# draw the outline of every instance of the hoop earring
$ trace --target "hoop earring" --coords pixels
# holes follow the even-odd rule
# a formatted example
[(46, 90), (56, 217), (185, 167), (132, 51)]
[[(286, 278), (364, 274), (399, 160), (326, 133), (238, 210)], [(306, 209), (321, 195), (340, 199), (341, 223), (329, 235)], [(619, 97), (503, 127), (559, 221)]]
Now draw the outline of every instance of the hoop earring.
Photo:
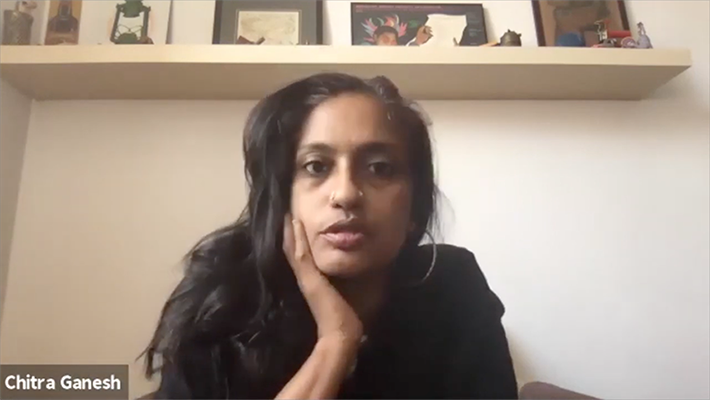
[(432, 260), (429, 268), (423, 278), (416, 282), (412, 283), (406, 286), (415, 287), (421, 285), (426, 282), (431, 275), (435, 267), (436, 262), (437, 258), (437, 246), (434, 239), (432, 234), (425, 230), (425, 234), (430, 238), (432, 246), (433, 252)]

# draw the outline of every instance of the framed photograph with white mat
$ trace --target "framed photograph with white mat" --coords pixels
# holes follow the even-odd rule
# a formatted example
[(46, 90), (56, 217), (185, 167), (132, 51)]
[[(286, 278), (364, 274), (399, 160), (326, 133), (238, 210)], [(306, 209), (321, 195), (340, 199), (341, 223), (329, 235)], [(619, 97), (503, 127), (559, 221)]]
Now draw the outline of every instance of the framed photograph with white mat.
[(213, 44), (289, 45), (307, 45), (322, 44), (322, 0), (268, 0), (216, 0)]

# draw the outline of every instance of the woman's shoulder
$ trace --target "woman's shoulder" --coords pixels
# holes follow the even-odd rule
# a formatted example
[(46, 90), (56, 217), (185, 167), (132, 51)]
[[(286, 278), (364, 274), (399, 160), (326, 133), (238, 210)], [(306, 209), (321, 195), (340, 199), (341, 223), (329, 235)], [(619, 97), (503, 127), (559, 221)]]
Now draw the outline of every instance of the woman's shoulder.
[(487, 287), (487, 282), (476, 257), (473, 252), (464, 247), (448, 244), (426, 244), (418, 247), (417, 252), (416, 259), (422, 263), (426, 263), (430, 271), (427, 271), (431, 280), (441, 283), (449, 283), (453, 284), (460, 283), (474, 286), (474, 288), (478, 288)]
[(474, 253), (467, 248), (449, 244), (429, 244), (420, 246), (418, 250), (422, 254), (416, 258), (423, 260), (428, 260), (431, 267), (428, 278), (422, 282), (422, 286), (427, 286), (429, 295), (439, 297), (445, 305), (453, 307), (460, 312), (475, 319), (486, 318), (500, 319), (505, 311), (503, 303), (491, 288), (485, 275)]
[[(436, 244), (426, 244), (419, 246), (418, 250), (423, 253), (431, 254), (436, 253), (436, 262), (435, 267), (444, 265), (446, 268), (463, 269), (470, 269), (472, 268), (480, 270), (474, 253), (467, 248), (451, 244), (438, 243)], [(439, 270), (440, 272), (443, 268)]]

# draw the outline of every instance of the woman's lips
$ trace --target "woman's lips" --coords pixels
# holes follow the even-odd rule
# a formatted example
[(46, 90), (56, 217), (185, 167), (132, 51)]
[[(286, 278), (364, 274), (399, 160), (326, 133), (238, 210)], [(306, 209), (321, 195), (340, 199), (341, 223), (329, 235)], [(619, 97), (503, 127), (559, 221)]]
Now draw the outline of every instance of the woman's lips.
[(364, 241), (365, 236), (362, 232), (352, 231), (341, 231), (337, 232), (329, 232), (323, 233), (324, 238), (334, 247), (341, 250), (353, 250), (361, 246)]

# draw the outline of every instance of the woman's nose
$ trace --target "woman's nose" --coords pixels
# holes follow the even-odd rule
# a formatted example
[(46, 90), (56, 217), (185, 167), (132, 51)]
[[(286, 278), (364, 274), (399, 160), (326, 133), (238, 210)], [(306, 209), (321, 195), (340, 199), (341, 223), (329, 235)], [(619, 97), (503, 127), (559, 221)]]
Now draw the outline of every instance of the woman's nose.
[(342, 173), (334, 177), (334, 184), (332, 187), (332, 191), (330, 194), (330, 205), (337, 208), (350, 209), (357, 207), (361, 204), (363, 193), (354, 179), (351, 173)]

